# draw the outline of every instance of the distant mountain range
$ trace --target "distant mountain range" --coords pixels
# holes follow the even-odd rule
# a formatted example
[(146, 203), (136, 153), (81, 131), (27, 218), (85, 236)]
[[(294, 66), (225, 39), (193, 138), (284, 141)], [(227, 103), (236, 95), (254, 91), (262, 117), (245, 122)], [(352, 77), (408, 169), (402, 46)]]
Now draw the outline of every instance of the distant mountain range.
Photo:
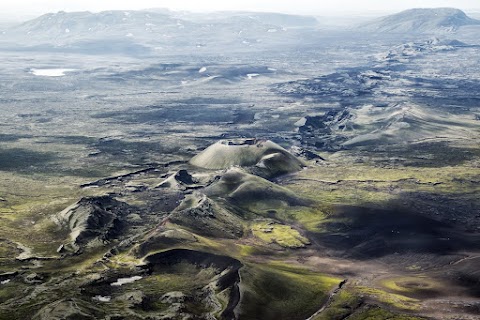
[(237, 47), (247, 47), (262, 43), (270, 43), (291, 28), (311, 28), (317, 26), (317, 20), (313, 17), (271, 13), (233, 12), (219, 12), (211, 14), (198, 14), (183, 12), (176, 12), (165, 10), (150, 10), (148, 11), (106, 11), (97, 13), (85, 12), (68, 12), (49, 13), (4, 30), (0, 35), (0, 42), (37, 50), (58, 50), (83, 51), (92, 53), (109, 51), (127, 51), (135, 53), (140, 53), (152, 50), (167, 50), (173, 48), (217, 48), (225, 45)]
[[(186, 54), (202, 52), (223, 53), (227, 51), (240, 53), (251, 50), (281, 50), (288, 47), (293, 48), (310, 43), (316, 43), (320, 29), (320, 23), (315, 17), (273, 13), (245, 12), (226, 12), (202, 13), (176, 12), (163, 9), (151, 9), (140, 11), (105, 11), (97, 13), (87, 12), (66, 12), (50, 13), (14, 26), (4, 26), (0, 34), (0, 48), (4, 50), (38, 51), (49, 52), (53, 51), (95, 54), (107, 54), (148, 55), (153, 53)], [(464, 26), (480, 25), (480, 21), (469, 17), (458, 9), (440, 8), (438, 9), (413, 9), (365, 23), (351, 31), (370, 33), (426, 33), (453, 32)], [(323, 32), (347, 31), (347, 28), (338, 26)]]
[(476, 20), (469, 17), (461, 10), (450, 8), (434, 8), (430, 9), (411, 9), (392, 15), (380, 18), (364, 24), (359, 27), (358, 30), (366, 32), (395, 33), (425, 33), (448, 32), (453, 32), (464, 26), (471, 25), (480, 25), (480, 20)]

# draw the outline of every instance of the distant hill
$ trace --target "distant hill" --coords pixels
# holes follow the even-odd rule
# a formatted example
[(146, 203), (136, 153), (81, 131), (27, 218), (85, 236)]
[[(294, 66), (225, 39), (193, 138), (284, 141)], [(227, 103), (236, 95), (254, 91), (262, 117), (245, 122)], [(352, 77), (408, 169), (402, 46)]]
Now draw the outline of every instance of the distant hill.
[[(165, 10), (139, 11), (116, 11), (93, 12), (67, 12), (49, 13), (4, 30), (0, 35), (0, 42), (6, 43), (12, 46), (44, 51), (54, 50), (96, 53), (120, 52), (138, 54), (159, 50), (169, 51), (173, 49), (184, 50), (217, 50), (247, 48), (275, 43), (280, 44), (284, 43), (288, 28), (309, 28), (317, 25), (317, 19), (310, 17), (271, 13), (231, 12), (219, 12), (208, 14), (197, 14), (185, 12), (176, 12)], [(292, 32), (288, 36), (294, 40), (300, 38)]]
[(283, 28), (300, 27), (314, 27), (318, 25), (318, 21), (315, 17), (311, 16), (295, 15), (279, 13), (263, 12), (255, 12), (234, 11), (230, 12), (221, 12), (217, 14), (222, 15), (225, 17), (231, 17), (235, 16), (240, 17), (246, 17), (251, 20), (263, 23), (268, 24), (276, 25)]
[(176, 29), (180, 27), (180, 22), (166, 14), (152, 12), (132, 11), (106, 11), (97, 13), (85, 12), (63, 12), (46, 14), (34, 19), (25, 22), (6, 31), (6, 35), (14, 35), (22, 39), (31, 39), (32, 42), (56, 42), (58, 43), (82, 40), (90, 40), (97, 37), (107, 37), (110, 39), (120, 37), (127, 38), (135, 36), (145, 37), (146, 34), (159, 30), (164, 31)]
[(427, 8), (425, 9), (411, 9), (392, 15), (380, 18), (364, 24), (359, 27), (358, 30), (368, 32), (391, 33), (425, 33), (448, 32), (454, 32), (463, 26), (480, 24), (480, 20), (476, 20), (469, 17), (462, 11), (454, 8)]

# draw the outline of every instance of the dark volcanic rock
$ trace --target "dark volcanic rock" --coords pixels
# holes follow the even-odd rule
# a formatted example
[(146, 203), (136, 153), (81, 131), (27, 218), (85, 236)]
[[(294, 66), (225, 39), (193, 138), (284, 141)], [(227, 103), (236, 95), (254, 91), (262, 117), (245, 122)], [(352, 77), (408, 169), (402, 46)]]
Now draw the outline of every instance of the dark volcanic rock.
[(189, 174), (187, 170), (179, 170), (175, 175), (176, 180), (185, 184), (191, 185), (196, 183), (196, 181), (191, 174)]
[(79, 201), (56, 215), (54, 218), (59, 225), (70, 230), (70, 235), (74, 248), (78, 249), (79, 246), (101, 244), (121, 236), (123, 232), (127, 227), (126, 222), (127, 216), (133, 213), (137, 213), (139, 210), (125, 203), (108, 196), (101, 197), (93, 197), (83, 198)]
[(323, 157), (316, 153), (306, 149), (298, 147), (292, 147), (291, 150), (292, 154), (293, 154), (298, 157), (302, 157), (306, 159), (307, 160), (318, 160), (325, 161), (325, 159)]
[(156, 188), (167, 188), (184, 190), (188, 188), (193, 188), (200, 182), (195, 178), (186, 170), (182, 169), (173, 174), (169, 177), (156, 186)]
[(311, 146), (321, 150), (329, 150), (327, 151), (337, 150), (341, 148), (340, 144), (345, 140), (334, 132), (348, 130), (349, 122), (352, 116), (347, 108), (342, 110), (332, 110), (327, 112), (323, 115), (317, 116), (307, 116), (300, 122), (304, 122), (298, 127), (299, 139), (303, 145)]

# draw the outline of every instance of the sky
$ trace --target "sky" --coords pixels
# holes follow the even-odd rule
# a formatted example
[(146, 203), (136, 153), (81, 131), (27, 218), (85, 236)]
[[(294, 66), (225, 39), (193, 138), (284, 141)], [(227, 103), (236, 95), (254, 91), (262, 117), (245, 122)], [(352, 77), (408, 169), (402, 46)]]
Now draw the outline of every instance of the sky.
[(324, 15), (361, 14), (394, 12), (416, 7), (454, 7), (465, 10), (480, 10), (480, 0), (474, 0), (197, 0), (196, 0), (0, 0), (0, 16), (8, 16), (37, 15), (50, 12), (67, 11), (80, 11), (125, 10), (133, 10), (151, 8), (168, 8), (174, 10), (199, 11), (203, 12), (225, 10), (237, 10), (268, 11), (301, 14)]

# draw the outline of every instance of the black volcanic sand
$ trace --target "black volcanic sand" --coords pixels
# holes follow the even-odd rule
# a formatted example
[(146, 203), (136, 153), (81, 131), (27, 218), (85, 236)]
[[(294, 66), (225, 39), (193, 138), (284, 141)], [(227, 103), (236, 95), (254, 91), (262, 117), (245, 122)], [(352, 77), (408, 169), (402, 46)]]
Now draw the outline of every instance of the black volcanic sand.
[[(480, 253), (478, 249), (480, 238), (478, 234), (462, 231), (465, 225), (438, 221), (404, 209), (395, 209), (391, 210), (340, 205), (335, 207), (332, 214), (322, 224), (322, 232), (309, 232), (308, 236), (314, 244), (321, 246), (333, 256), (356, 260), (361, 265), (368, 262), (379, 263), (383, 266), (387, 266), (391, 272), (399, 272), (400, 276), (397, 285), (407, 290), (399, 293), (417, 299), (434, 299), (442, 297), (467, 297), (471, 299), (480, 298)], [(458, 308), (468, 313), (478, 314), (476, 310), (480, 307), (475, 304), (466, 304)], [(427, 275), (431, 280), (423, 281), (423, 275)], [(408, 269), (413, 266), (419, 269)]]
[(468, 258), (460, 261), (452, 265), (451, 268), (442, 276), (451, 280), (456, 284), (467, 289), (467, 293), (472, 296), (480, 299), (480, 253), (478, 255), (472, 258)]
[(321, 244), (334, 251), (339, 255), (362, 260), (374, 259), (393, 254), (430, 254), (443, 256), (470, 249), (474, 250), (480, 241), (480, 236), (465, 233), (459, 230), (454, 226), (445, 222), (441, 222), (403, 210), (388, 210), (351, 206), (336, 206), (334, 214), (327, 219), (322, 225), (326, 231), (319, 233), (311, 232), (309, 236)]

